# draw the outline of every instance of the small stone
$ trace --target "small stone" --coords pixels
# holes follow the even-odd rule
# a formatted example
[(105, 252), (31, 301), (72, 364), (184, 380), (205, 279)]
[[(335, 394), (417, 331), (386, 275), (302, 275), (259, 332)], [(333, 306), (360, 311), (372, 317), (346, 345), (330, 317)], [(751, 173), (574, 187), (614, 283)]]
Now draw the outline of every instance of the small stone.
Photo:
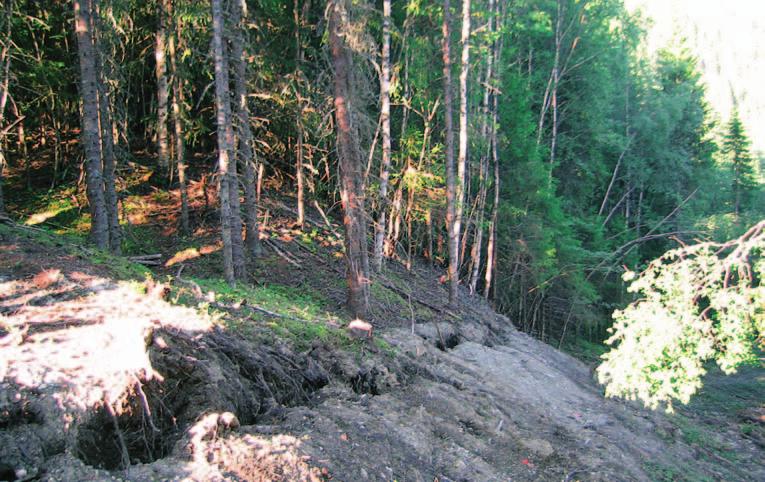
[(554, 449), (549, 441), (541, 439), (529, 439), (522, 441), (522, 445), (527, 449), (532, 452), (537, 456), (543, 459), (552, 456), (554, 453)]

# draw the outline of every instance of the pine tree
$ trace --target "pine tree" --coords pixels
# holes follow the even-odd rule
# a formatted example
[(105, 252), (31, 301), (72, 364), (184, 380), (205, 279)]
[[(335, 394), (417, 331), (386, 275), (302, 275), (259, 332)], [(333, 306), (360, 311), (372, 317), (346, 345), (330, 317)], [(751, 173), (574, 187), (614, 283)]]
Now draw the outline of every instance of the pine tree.
[(723, 141), (723, 154), (731, 165), (733, 177), (732, 187), (734, 214), (738, 220), (742, 206), (746, 202), (748, 195), (756, 185), (755, 175), (751, 153), (750, 142), (739, 116), (738, 109), (734, 109), (727, 127), (727, 132)]

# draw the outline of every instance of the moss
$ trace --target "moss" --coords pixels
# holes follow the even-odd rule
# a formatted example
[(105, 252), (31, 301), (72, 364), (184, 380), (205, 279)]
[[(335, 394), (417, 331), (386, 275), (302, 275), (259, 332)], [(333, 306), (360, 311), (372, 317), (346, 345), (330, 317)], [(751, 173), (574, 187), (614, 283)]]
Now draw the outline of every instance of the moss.
[(402, 309), (406, 306), (408, 302), (402, 298), (399, 294), (377, 282), (370, 283), (370, 291), (373, 297), (378, 301), (386, 304), (392, 306), (400, 307)]
[(106, 267), (110, 273), (116, 278), (120, 280), (141, 280), (151, 275), (151, 271), (143, 265), (132, 262), (125, 258), (112, 255), (103, 251), (92, 249), (88, 249), (85, 256), (90, 262), (96, 265), (100, 265)]

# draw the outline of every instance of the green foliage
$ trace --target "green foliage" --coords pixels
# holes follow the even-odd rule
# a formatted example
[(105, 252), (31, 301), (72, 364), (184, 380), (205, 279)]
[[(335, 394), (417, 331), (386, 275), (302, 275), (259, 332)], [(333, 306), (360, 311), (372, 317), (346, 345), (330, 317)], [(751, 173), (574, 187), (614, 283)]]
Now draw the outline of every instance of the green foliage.
[(733, 373), (738, 365), (756, 360), (755, 350), (765, 331), (765, 288), (759, 284), (765, 274), (765, 260), (762, 256), (765, 245), (765, 220), (753, 227), (741, 237), (723, 244), (707, 242), (671, 250), (652, 262), (638, 277), (632, 271), (624, 274), (625, 281), (632, 281), (628, 291), (639, 294), (639, 299), (623, 310), (615, 311), (611, 337), (606, 342), (615, 347), (604, 356), (598, 374), (600, 381), (606, 384), (606, 395), (639, 399), (652, 408), (664, 403), (671, 412), (674, 400), (686, 403), (701, 386), (707, 360), (715, 360), (725, 373)]

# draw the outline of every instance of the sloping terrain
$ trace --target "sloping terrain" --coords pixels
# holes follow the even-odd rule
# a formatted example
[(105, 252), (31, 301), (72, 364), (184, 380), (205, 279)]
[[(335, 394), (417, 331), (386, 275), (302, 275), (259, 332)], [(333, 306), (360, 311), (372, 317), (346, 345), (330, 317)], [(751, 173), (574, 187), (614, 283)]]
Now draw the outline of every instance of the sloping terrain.
[(704, 455), (667, 417), (624, 402), (603, 399), (587, 365), (515, 330), (509, 320), (493, 312), (483, 301), (466, 296), (460, 310), (448, 311), (437, 306), (446, 293), (435, 281), (435, 272), (388, 271), (386, 285), (373, 287), (376, 329), (372, 340), (348, 338), (335, 296), (343, 293), (331, 282), (338, 265), (318, 263), (319, 251), (289, 261), (287, 248), (262, 260), (273, 279), (290, 275), (324, 288), (329, 315), (308, 306), (314, 298), (291, 295), (292, 306), (267, 305), (279, 291), (226, 291), (214, 283), (177, 274), (168, 286), (142, 280), (136, 268), (27, 227), (0, 226), (0, 480), (159, 480), (467, 480), (765, 480), (761, 445), (751, 438), (736, 440), (737, 461), (727, 464)]

